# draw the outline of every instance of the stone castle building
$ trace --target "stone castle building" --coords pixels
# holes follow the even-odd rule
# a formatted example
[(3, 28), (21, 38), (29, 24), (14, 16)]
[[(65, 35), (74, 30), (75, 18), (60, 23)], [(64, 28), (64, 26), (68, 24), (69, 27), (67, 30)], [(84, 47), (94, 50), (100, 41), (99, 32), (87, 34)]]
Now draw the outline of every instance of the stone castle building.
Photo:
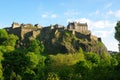
[(87, 23), (83, 23), (75, 22), (69, 22), (68, 26), (67, 27), (68, 30), (72, 30), (78, 32), (84, 33), (89, 31), (88, 28), (88, 27)]
[(12, 28), (17, 28), (21, 26), (17, 23), (15, 22), (14, 22), (12, 24)]
[(38, 24), (35, 24), (34, 26), (31, 24), (19, 24), (15, 22), (13, 22), (11, 27), (7, 28), (5, 28), (8, 33), (11, 34), (15, 34), (16, 35), (22, 40), (27, 37), (30, 36), (36, 37), (40, 32), (40, 31), (42, 28), (43, 27)]
[(92, 35), (90, 30), (88, 30), (88, 26), (87, 23), (72, 22), (69, 22), (67, 26), (67, 28), (65, 28), (65, 27), (58, 24), (47, 26), (49, 27), (42, 27), (41, 25), (37, 24), (34, 25), (30, 24), (19, 24), (15, 22), (13, 22), (12, 26), (8, 28), (4, 28), (6, 29), (8, 33), (17, 35), (22, 41), (24, 38), (27, 38), (31, 36), (35, 38), (40, 34), (41, 30), (45, 30), (49, 32), (50, 31), (55, 30), (62, 31), (67, 30), (72, 31), (72, 35), (73, 33), (76, 37), (77, 36), (81, 37), (82, 35), (81, 34), (88, 36), (90, 38), (95, 40), (95, 41), (99, 40), (99, 38), (93, 35)]

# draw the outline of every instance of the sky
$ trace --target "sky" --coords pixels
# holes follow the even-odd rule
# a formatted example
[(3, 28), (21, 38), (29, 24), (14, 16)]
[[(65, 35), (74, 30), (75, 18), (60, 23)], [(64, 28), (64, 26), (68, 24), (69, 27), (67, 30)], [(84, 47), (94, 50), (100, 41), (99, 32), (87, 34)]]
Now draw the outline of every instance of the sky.
[(85, 23), (87, 22), (89, 30), (91, 30), (93, 35), (100, 37), (101, 37), (103, 42), (108, 49), (109, 50), (114, 51), (118, 51), (118, 41), (114, 38), (114, 34), (115, 32), (114, 28), (116, 25), (117, 21), (119, 21), (120, 19), (120, 1), (118, 0), (0, 0), (0, 28), (9, 27), (10, 27), (13, 22), (23, 23), (27, 24), (26, 23), (36, 24), (37, 23), (43, 26), (48, 26), (51, 24), (60, 24), (66, 26), (67, 26), (68, 22), (72, 22), (75, 21), (83, 23)]

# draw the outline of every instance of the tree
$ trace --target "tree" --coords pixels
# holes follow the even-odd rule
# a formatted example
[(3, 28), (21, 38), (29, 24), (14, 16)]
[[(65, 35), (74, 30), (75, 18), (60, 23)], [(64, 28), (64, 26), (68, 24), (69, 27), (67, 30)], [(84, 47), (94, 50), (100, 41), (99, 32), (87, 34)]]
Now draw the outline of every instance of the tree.
[(87, 52), (85, 56), (86, 56), (86, 60), (87, 60), (93, 63), (94, 64), (99, 64), (100, 62), (100, 56), (98, 54), (90, 52)]
[[(11, 77), (14, 78), (18, 77), (19, 75), (23, 74), (23, 73), (26, 69), (31, 63), (28, 58), (25, 54), (25, 51), (21, 50), (15, 50), (15, 51), (8, 53), (4, 53), (3, 57), (4, 55), (4, 61), (3, 59), (2, 64), (4, 71), (3, 70), (4, 73), (3, 74), (5, 78), (5, 80), (10, 80)], [(14, 72), (14, 76), (13, 74)]]
[(6, 30), (4, 29), (0, 29), (0, 44), (1, 44), (6, 40), (8, 39), (8, 34)]
[(9, 46), (15, 47), (16, 43), (16, 42), (18, 39), (18, 37), (17, 36), (13, 34), (9, 34), (8, 37), (8, 39), (2, 43), (4, 44), (2, 45)]
[(119, 48), (120, 46), (120, 21), (118, 21), (115, 27), (115, 40), (116, 38), (119, 42)]
[(28, 49), (28, 51), (38, 53), (42, 53), (44, 50), (44, 45), (42, 43), (41, 44), (39, 40), (35, 39), (31, 40), (30, 41), (30, 45)]

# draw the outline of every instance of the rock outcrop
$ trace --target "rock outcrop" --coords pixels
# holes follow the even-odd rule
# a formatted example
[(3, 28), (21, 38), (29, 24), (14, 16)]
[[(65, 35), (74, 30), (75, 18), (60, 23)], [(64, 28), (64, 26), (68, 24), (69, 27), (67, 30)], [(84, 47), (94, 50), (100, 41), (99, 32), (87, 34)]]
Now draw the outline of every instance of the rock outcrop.
[[(69, 23), (67, 27), (62, 26), (58, 24), (54, 25), (51, 25), (47, 27), (43, 27), (38, 24), (34, 25), (34, 26), (31, 24), (19, 24), (14, 22), (12, 25), (12, 27), (6, 28), (5, 28), (9, 34), (14, 34), (18, 36), (20, 40), (19, 41), (21, 42), (17, 43), (21, 46), (24, 44), (25, 45), (29, 45), (29, 43), (28, 43), (31, 38), (35, 38), (39, 39), (39, 41), (43, 43), (45, 47), (45, 53), (49, 53), (53, 54), (60, 53), (73, 53), (77, 52), (81, 47), (83, 50), (83, 51), (88, 52), (88, 51), (98, 53), (100, 54), (104, 52), (107, 52), (107, 49), (103, 43), (102, 44), (101, 38), (99, 38), (93, 35), (92, 34), (90, 30), (88, 30), (88, 26), (87, 23), (76, 23), (78, 22)], [(19, 43), (23, 42), (22, 43), (22, 44)]]

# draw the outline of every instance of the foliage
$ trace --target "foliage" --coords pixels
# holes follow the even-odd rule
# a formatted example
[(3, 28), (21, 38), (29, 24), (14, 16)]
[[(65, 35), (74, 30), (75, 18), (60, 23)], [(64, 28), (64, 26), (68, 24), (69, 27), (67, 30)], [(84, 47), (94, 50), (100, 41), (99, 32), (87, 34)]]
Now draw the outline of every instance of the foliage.
[(4, 29), (0, 29), (0, 44), (1, 44), (6, 40), (8, 39), (8, 34), (6, 30)]
[(59, 78), (57, 74), (55, 73), (48, 73), (48, 75), (47, 80), (59, 80)]
[[(80, 46), (79, 47), (76, 52), (72, 53), (68, 53), (62, 54), (63, 53), (58, 53), (55, 55), (49, 55), (44, 53), (44, 49), (45, 49), (44, 45), (37, 39), (31, 39), (29, 44), (26, 49), (26, 45), (23, 49), (23, 47), (16, 48), (17, 43), (15, 43), (19, 40), (18, 37), (12, 34), (8, 34), (4, 29), (0, 29), (0, 80), (91, 80), (89, 79), (96, 80), (120, 80), (119, 73), (120, 75), (120, 53), (116, 54), (111, 56), (110, 54), (104, 52), (99, 55), (97, 54), (99, 53), (88, 52), (84, 52)], [(67, 32), (67, 30), (63, 39), (65, 46), (67, 46), (67, 48), (71, 48), (70, 50), (71, 50), (77, 46), (77, 44), (74, 37), (71, 32)], [(98, 45), (100, 46), (104, 45), (100, 42), (98, 42)], [(72, 48), (71, 46), (71, 44), (73, 44)], [(120, 23), (116, 24), (119, 25), (119, 24)], [(118, 28), (115, 29), (118, 30)], [(72, 38), (69, 37), (71, 36)]]
[(115, 27), (115, 37), (120, 43), (120, 21), (118, 21)]
[(44, 50), (44, 45), (41, 43), (36, 39), (32, 39), (31, 41), (30, 39), (30, 45), (28, 49), (28, 51), (34, 52), (37, 53), (42, 53)]

